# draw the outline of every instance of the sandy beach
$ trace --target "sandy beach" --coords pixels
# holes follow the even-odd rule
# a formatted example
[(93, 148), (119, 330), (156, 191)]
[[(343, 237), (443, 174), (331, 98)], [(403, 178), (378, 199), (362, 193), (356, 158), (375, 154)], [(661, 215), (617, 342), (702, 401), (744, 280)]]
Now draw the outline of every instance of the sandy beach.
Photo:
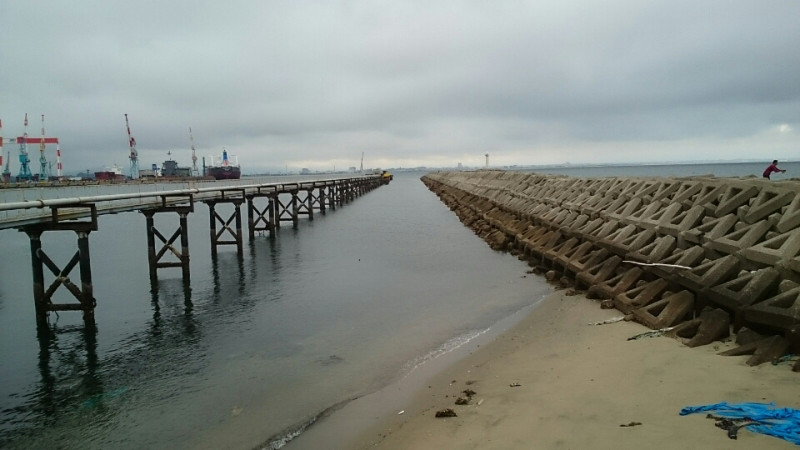
[[(791, 442), (741, 429), (733, 441), (703, 413), (681, 416), (678, 412), (686, 406), (728, 402), (775, 402), (780, 408), (800, 406), (799, 374), (792, 372), (789, 363), (746, 366), (746, 356), (726, 357), (716, 354), (736, 345), (730, 340), (692, 349), (671, 337), (628, 338), (650, 330), (638, 323), (622, 321), (603, 325), (589, 325), (620, 316), (620, 311), (601, 309), (598, 302), (562, 289), (543, 300), (534, 311), (507, 332), (436, 374), (424, 387), (408, 396), (402, 413), (383, 417), (345, 448), (412, 449), (507, 449), (512, 448), (555, 449), (639, 449), (648, 447), (666, 449), (796, 448)], [(474, 392), (466, 405), (454, 404), (466, 389)], [(436, 411), (451, 408), (458, 417), (435, 418)]]

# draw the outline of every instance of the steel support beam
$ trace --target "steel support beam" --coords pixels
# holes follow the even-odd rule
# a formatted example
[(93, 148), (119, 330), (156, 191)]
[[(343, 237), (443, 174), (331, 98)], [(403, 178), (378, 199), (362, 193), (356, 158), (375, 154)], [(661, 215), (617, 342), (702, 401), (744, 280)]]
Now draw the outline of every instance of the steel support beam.
[[(49, 312), (54, 311), (82, 311), (84, 323), (87, 327), (95, 327), (94, 311), (96, 301), (93, 295), (89, 241), (89, 232), (97, 230), (97, 208), (93, 205), (70, 206), (73, 208), (88, 208), (90, 221), (59, 221), (59, 207), (52, 207), (51, 222), (28, 226), (19, 228), (28, 235), (30, 240), (34, 300), (37, 320), (39, 326), (46, 326)], [(42, 249), (41, 235), (47, 231), (74, 231), (77, 236), (77, 251), (63, 268), (59, 268)], [(78, 303), (53, 303), (52, 297), (62, 285), (78, 300)], [(79, 268), (80, 286), (76, 285), (68, 276), (76, 266)], [(45, 266), (49, 269), (55, 278), (45, 290)]]
[[(242, 220), (241, 211), (240, 207), (246, 200), (242, 191), (240, 197), (226, 198), (203, 201), (209, 206), (210, 224), (210, 233), (212, 257), (217, 255), (218, 246), (225, 245), (236, 245), (238, 254), (243, 252), (243, 243)], [(216, 210), (216, 205), (221, 203), (234, 205), (232, 215), (225, 220)], [(217, 225), (218, 221), (222, 226), (217, 232)], [(223, 236), (229, 237), (225, 240)], [(231, 225), (235, 223), (235, 228)]]
[[(151, 282), (156, 282), (158, 269), (180, 267), (182, 271), (184, 282), (190, 281), (190, 260), (188, 236), (188, 214), (194, 212), (194, 195), (178, 194), (161, 195), (161, 207), (139, 211), (146, 216), (149, 270)], [(168, 238), (158, 231), (154, 224), (154, 214), (174, 211), (179, 217), (179, 228)], [(189, 205), (170, 206), (174, 201), (181, 198)], [(166, 261), (161, 261), (168, 252), (178, 260)], [(180, 236), (180, 251), (173, 245)], [(156, 247), (156, 237), (162, 245), (157, 251)]]
[[(273, 192), (267, 193), (258, 192), (260, 193), (249, 194), (246, 196), (248, 207), (248, 229), (249, 237), (252, 241), (255, 237), (256, 232), (268, 232), (270, 237), (274, 237), (276, 227), (275, 218), (275, 212), (277, 193)], [(267, 198), (267, 204), (263, 209), (259, 209), (255, 202), (257, 198)]]

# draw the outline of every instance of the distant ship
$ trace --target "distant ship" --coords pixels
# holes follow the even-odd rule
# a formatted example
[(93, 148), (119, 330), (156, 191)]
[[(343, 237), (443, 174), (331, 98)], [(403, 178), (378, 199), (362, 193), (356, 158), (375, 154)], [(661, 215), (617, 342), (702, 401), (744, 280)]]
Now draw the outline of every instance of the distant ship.
[(227, 150), (223, 149), (221, 158), (213, 156), (210, 159), (210, 164), (204, 166), (205, 174), (207, 176), (211, 176), (218, 180), (233, 179), (239, 179), (241, 176), (241, 171), (238, 162), (238, 158), (234, 155), (228, 155)]
[(94, 173), (96, 180), (101, 181), (121, 181), (126, 179), (126, 176), (122, 172), (119, 166), (115, 164), (110, 168), (106, 167), (104, 171), (98, 171)]
[(162, 165), (161, 176), (164, 177), (176, 177), (185, 178), (191, 176), (191, 168), (187, 167), (179, 167), (177, 161), (170, 159), (164, 161)]

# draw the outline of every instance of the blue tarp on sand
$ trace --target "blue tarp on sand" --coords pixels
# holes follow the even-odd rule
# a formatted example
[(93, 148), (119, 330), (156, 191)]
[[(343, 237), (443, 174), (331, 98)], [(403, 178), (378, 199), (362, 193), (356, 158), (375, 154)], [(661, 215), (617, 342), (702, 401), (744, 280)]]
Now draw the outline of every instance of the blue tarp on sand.
[(748, 419), (758, 423), (748, 425), (744, 427), (751, 431), (780, 438), (800, 446), (800, 410), (789, 408), (775, 408), (775, 403), (732, 403), (722, 402), (715, 404), (696, 406), (689, 406), (682, 409), (679, 415), (686, 415), (701, 412), (709, 412), (728, 419)]

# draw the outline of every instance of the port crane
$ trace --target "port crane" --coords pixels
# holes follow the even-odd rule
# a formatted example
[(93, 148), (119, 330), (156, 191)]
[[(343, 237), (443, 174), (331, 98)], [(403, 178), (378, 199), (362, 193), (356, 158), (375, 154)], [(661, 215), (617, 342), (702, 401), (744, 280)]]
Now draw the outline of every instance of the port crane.
[[(27, 144), (39, 144), (40, 152), (40, 172), (38, 177), (41, 181), (49, 179), (50, 167), (46, 160), (44, 153), (47, 144), (59, 144), (58, 137), (46, 137), (44, 127), (42, 125), (42, 136), (38, 138), (29, 137), (27, 132), (28, 120), (28, 116), (26, 112), (24, 123), (25, 128), (23, 136), (16, 138), (16, 143), (20, 145), (19, 157), (20, 165), (20, 170), (16, 181), (33, 180), (33, 175), (30, 169), (30, 161), (27, 149)], [(42, 120), (44, 124), (44, 115), (42, 115)]]
[(138, 153), (136, 149), (136, 141), (132, 136), (129, 124), (128, 115), (129, 114), (125, 114), (125, 119), (129, 142), (130, 152), (129, 158), (130, 160), (130, 179), (139, 179), (139, 174)]
[(189, 126), (190, 144), (191, 142), (192, 158), (191, 156), (192, 162), (192, 176), (199, 176), (199, 170), (197, 166), (197, 160), (196, 151), (193, 139), (192, 130)]
[(20, 146), (19, 154), (20, 170), (17, 177), (17, 181), (28, 180), (32, 180), (32, 174), (29, 167), (30, 161), (28, 157), (27, 147), (28, 133), (27, 135), (28, 115), (26, 112), (24, 120), (24, 133), (22, 138), (17, 138), (17, 142)]
[[(59, 142), (58, 138), (45, 136), (44, 119), (44, 115), (42, 115), (42, 136), (37, 138), (29, 137), (27, 132), (28, 120), (28, 116), (26, 112), (24, 122), (25, 130), (23, 136), (14, 138), (9, 138), (5, 139), (0, 136), (0, 166), (3, 166), (2, 176), (3, 180), (10, 181), (10, 152), (6, 153), (5, 165), (3, 161), (2, 149), (3, 143), (15, 143), (20, 145), (19, 156), (20, 166), (20, 170), (16, 181), (34, 180), (30, 168), (30, 161), (27, 149), (27, 144), (39, 144), (40, 152), (40, 172), (38, 178), (41, 180), (47, 180), (50, 176), (52, 164), (47, 162), (44, 153), (47, 144), (57, 144), (57, 148), (59, 176), (61, 176), (61, 155)], [(0, 119), (0, 133), (2, 130), (2, 122)]]
[(41, 132), (41, 139), (39, 143), (40, 158), (39, 159), (40, 165), (39, 180), (48, 180), (50, 176), (50, 168), (46, 160), (45, 153), (46, 144), (45, 143), (45, 134), (44, 117), (43, 113), (41, 116), (42, 123)]

